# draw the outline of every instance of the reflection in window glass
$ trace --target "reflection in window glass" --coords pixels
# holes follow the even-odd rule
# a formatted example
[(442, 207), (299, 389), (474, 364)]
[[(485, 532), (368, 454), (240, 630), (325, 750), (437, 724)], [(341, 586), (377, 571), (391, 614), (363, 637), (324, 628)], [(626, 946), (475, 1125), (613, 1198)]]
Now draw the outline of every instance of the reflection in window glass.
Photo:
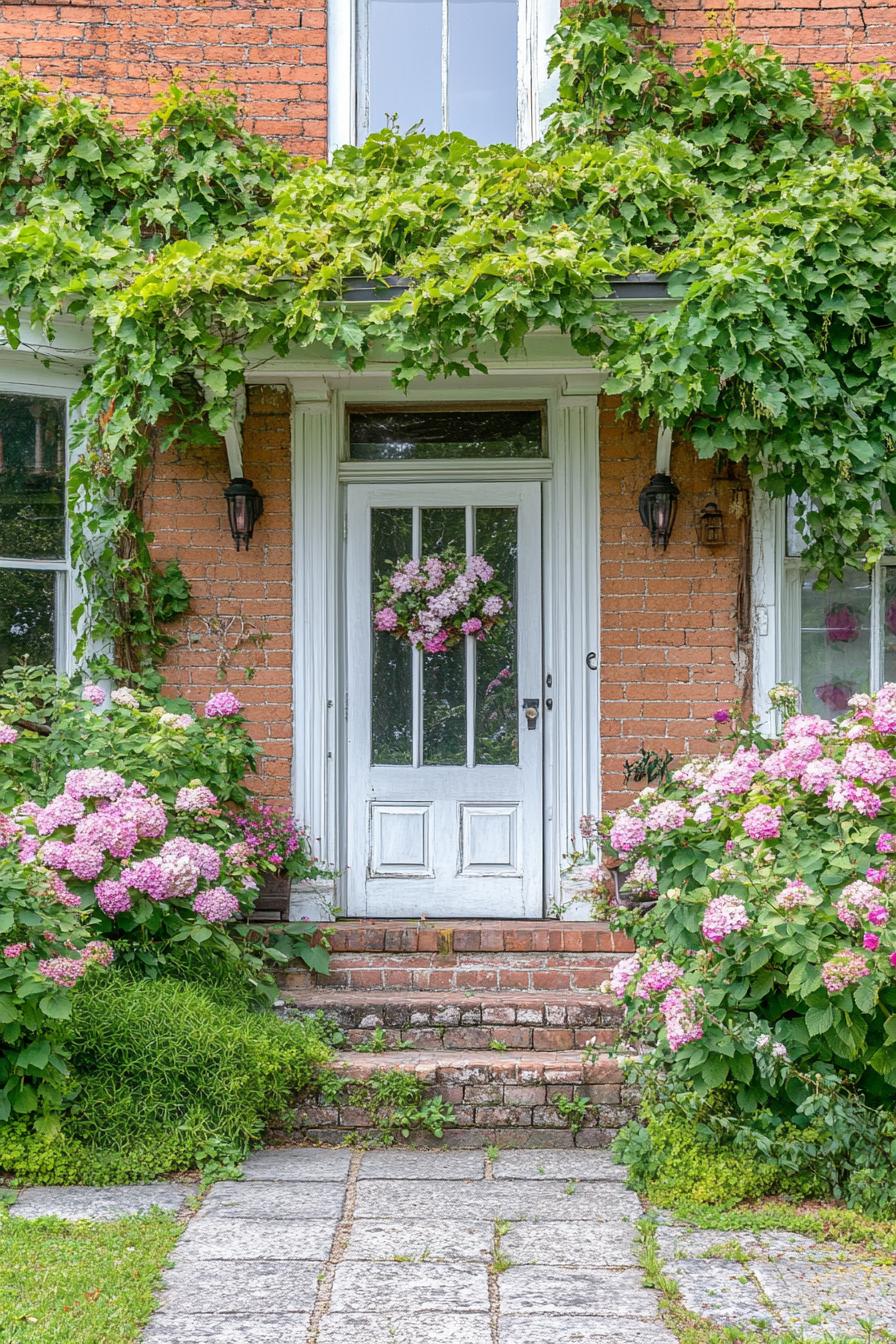
[(448, 0), (448, 126), (483, 143), (517, 143), (517, 0)]
[(55, 589), (58, 578), (54, 572), (4, 569), (0, 567), (0, 672), (25, 657), (33, 664), (55, 664), (56, 615)]
[(360, 118), (368, 133), (383, 129), (391, 117), (397, 117), (399, 130), (406, 133), (419, 121), (428, 134), (438, 133), (442, 128), (441, 54), (442, 32), (442, 0), (367, 0), (368, 36), (367, 115)]
[(847, 569), (842, 580), (821, 591), (812, 586), (817, 575), (807, 571), (802, 574), (800, 649), (801, 687), (804, 712), (818, 714), (831, 718), (844, 711), (852, 694), (869, 689), (871, 665), (871, 576), (859, 569)]
[(62, 559), (65, 554), (65, 403), (60, 400), (3, 394), (0, 398), (0, 556), (11, 558)]
[(476, 550), (486, 558), (510, 589), (512, 605), (506, 619), (490, 632), (487, 639), (476, 645), (476, 764), (517, 764), (519, 719), (517, 693), (516, 649), (517, 607), (515, 584), (517, 569), (517, 510), (511, 507), (501, 508), (476, 508)]
[[(395, 638), (391, 633), (372, 630), (372, 694), (371, 698), (372, 762), (379, 765), (408, 765), (412, 763), (412, 651), (409, 643)], [(371, 565), (372, 581), (375, 587), (383, 574), (393, 570), (400, 561), (410, 556), (412, 547), (412, 510), (397, 508), (374, 508), (371, 514)]]
[(352, 460), (389, 461), (429, 459), (534, 458), (543, 456), (542, 411), (538, 408), (499, 410), (422, 410), (414, 412), (384, 410), (351, 412), (349, 419), (349, 453)]
[[(429, 135), (445, 130), (460, 131), (483, 144), (517, 141), (519, 0), (359, 0), (362, 70), (359, 85), (358, 123), (363, 136), (382, 129), (393, 116), (404, 133), (419, 123)], [(363, 67), (366, 56), (366, 88)]]

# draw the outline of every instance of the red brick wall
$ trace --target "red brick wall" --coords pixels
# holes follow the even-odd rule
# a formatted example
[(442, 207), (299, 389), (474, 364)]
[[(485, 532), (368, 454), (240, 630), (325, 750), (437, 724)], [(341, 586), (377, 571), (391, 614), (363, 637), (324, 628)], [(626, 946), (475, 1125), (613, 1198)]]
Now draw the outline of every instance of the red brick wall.
[[(290, 796), (292, 745), (292, 604), (290, 470), (290, 397), (285, 388), (253, 387), (248, 390), (248, 412), (244, 427), (244, 470), (264, 495), (264, 512), (248, 552), (235, 552), (222, 491), (229, 479), (225, 447), (160, 454), (146, 505), (147, 526), (155, 533), (154, 555), (161, 562), (177, 557), (191, 586), (193, 612), (177, 628), (178, 643), (166, 660), (167, 691), (201, 705), (213, 691), (229, 685), (246, 705), (249, 729), (264, 751), (258, 788), (269, 799), (286, 802)], [(262, 644), (248, 643), (234, 650), (235, 642), (254, 631), (268, 636)], [(232, 655), (225, 679), (219, 679), (217, 664), (222, 648)]]
[(176, 76), (188, 86), (206, 86), (210, 80), (237, 92), (251, 128), (281, 140), (291, 151), (321, 155), (326, 151), (326, 0), (117, 0), (84, 0), (80, 3), (17, 3), (13, 0), (0, 0), (0, 61), (18, 60), (26, 73), (35, 74), (54, 87), (63, 84), (80, 94), (103, 99), (131, 128), (147, 115), (158, 92)]
[(623, 784), (623, 762), (637, 757), (640, 746), (675, 754), (713, 750), (704, 738), (714, 709), (742, 698), (735, 665), (737, 588), (742, 556), (737, 523), (731, 516), (731, 488), (724, 485), (718, 502), (726, 514), (726, 547), (711, 550), (697, 543), (694, 515), (706, 502), (713, 483), (713, 463), (698, 460), (689, 445), (673, 444), (672, 474), (681, 491), (675, 525), (667, 552), (655, 551), (637, 513), (638, 494), (655, 471), (656, 427), (641, 430), (635, 418), (617, 419), (613, 399), (602, 399), (600, 410), (601, 529), (601, 735), (604, 808), (618, 807), (630, 796)]
[[(811, 66), (818, 62), (841, 68), (853, 67), (867, 62), (896, 60), (896, 5), (885, 0), (871, 0), (862, 4), (851, 4), (841, 0), (743, 0), (732, 13), (737, 31), (744, 40), (759, 46), (769, 43), (783, 54), (788, 63)], [(677, 44), (677, 56), (681, 63), (689, 63), (705, 38), (728, 28), (732, 15), (726, 0), (666, 0), (664, 6), (669, 22), (664, 35)]]

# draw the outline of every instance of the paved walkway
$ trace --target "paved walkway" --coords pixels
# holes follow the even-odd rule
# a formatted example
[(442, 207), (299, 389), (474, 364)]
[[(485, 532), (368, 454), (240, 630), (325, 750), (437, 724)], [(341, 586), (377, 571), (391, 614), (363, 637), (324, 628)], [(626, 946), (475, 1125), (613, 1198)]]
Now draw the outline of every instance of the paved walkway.
[[(676, 1344), (659, 1318), (657, 1295), (644, 1287), (636, 1247), (640, 1202), (622, 1183), (623, 1172), (603, 1150), (526, 1150), (502, 1152), (493, 1162), (481, 1152), (391, 1150), (363, 1153), (335, 1149), (269, 1149), (248, 1159), (243, 1182), (220, 1182), (208, 1193), (175, 1249), (158, 1310), (144, 1333), (146, 1344), (515, 1344)], [(699, 1231), (659, 1212), (656, 1237), (665, 1272), (678, 1283), (683, 1305), (707, 1320), (738, 1328), (763, 1323), (772, 1335), (784, 1332), (809, 1341), (873, 1341), (896, 1332), (896, 1270), (891, 1257), (871, 1258), (860, 1251), (779, 1231), (744, 1233)], [(194, 1185), (157, 1181), (147, 1185), (104, 1188), (29, 1188), (18, 1194), (12, 1216), (110, 1219), (157, 1206), (186, 1213)]]
[(145, 1344), (387, 1344), (588, 1344), (624, 1340), (628, 1344), (675, 1344), (659, 1320), (656, 1294), (644, 1288), (633, 1245), (640, 1203), (621, 1183), (622, 1172), (603, 1151), (509, 1151), (490, 1163), (482, 1153), (391, 1150), (361, 1154), (337, 1150), (294, 1149), (265, 1151), (247, 1161), (243, 1182), (221, 1182), (212, 1189), (178, 1245), (159, 1309), (145, 1333)]

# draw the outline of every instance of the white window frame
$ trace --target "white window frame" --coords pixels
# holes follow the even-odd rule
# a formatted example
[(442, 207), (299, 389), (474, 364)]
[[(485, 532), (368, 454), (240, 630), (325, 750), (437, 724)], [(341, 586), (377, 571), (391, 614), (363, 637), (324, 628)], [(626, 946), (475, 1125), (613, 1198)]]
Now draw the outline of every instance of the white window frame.
[[(331, 154), (342, 145), (358, 143), (359, 133), (358, 105), (364, 91), (361, 67), (362, 38), (366, 27), (366, 0), (330, 0), (328, 7), (328, 145)], [(548, 75), (546, 44), (560, 17), (560, 0), (519, 0), (517, 144), (522, 148), (539, 139), (542, 113), (553, 99), (556, 85), (554, 77)]]
[(65, 455), (66, 499), (64, 557), (57, 559), (35, 559), (0, 556), (0, 569), (22, 571), (51, 572), (55, 574), (55, 667), (58, 672), (67, 673), (73, 671), (76, 636), (72, 626), (72, 612), (80, 599), (73, 577), (71, 566), (71, 527), (68, 512), (68, 475), (71, 458), (70, 453), (72, 413), (71, 399), (81, 382), (81, 374), (57, 368), (47, 369), (37, 363), (32, 355), (19, 355), (0, 350), (0, 394), (29, 396), (36, 399), (64, 400), (66, 419)]
[[(788, 556), (786, 548), (786, 500), (771, 498), (763, 492), (755, 491), (753, 508), (753, 686), (754, 708), (766, 728), (776, 729), (776, 717), (769, 706), (768, 693), (777, 682), (787, 680), (799, 686), (801, 674), (801, 595), (803, 560), (798, 556)], [(881, 606), (886, 569), (896, 569), (896, 555), (883, 556), (871, 572), (871, 597), (869, 687), (873, 693), (883, 684), (884, 646)]]

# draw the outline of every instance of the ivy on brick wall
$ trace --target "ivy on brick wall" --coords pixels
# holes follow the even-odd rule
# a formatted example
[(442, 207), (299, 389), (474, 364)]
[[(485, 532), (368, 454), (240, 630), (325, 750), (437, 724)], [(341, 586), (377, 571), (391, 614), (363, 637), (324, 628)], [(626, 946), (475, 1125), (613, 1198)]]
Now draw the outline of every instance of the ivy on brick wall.
[[(815, 501), (803, 522), (810, 560), (828, 578), (852, 555), (873, 563), (894, 536), (890, 504), (896, 502), (896, 191), (893, 180), (895, 84), (883, 70), (825, 76), (818, 94), (807, 71), (787, 69), (777, 53), (747, 48), (733, 33), (708, 43), (691, 70), (679, 70), (655, 32), (661, 16), (647, 0), (589, 0), (565, 11), (550, 48), (560, 88), (540, 142), (527, 150), (478, 146), (460, 136), (382, 133), (323, 162), (300, 162), (242, 129), (230, 98), (172, 89), (140, 135), (126, 136), (102, 110), (68, 94), (52, 95), (14, 71), (0, 74), (0, 321), (15, 345), (21, 317), (49, 328), (64, 315), (89, 325), (95, 354), (78, 403), (80, 454), (72, 472), (74, 556), (85, 590), (84, 628), (130, 670), (151, 670), (166, 650), (165, 621), (183, 609), (187, 593), (176, 570), (154, 571), (139, 506), (154, 454), (174, 443), (206, 443), (226, 426), (246, 366), (263, 352), (315, 345), (349, 368), (361, 368), (373, 347), (390, 355), (399, 387), (416, 377), (465, 376), (495, 347), (508, 356), (534, 327), (559, 326), (577, 351), (608, 370), (610, 388), (643, 417), (657, 416), (689, 435), (701, 456), (728, 455), (775, 495), (793, 489)], [(665, 274), (676, 305), (651, 317), (636, 319), (609, 301), (609, 278), (649, 268)], [(409, 277), (413, 286), (390, 301), (360, 308), (342, 298), (346, 277)]]

